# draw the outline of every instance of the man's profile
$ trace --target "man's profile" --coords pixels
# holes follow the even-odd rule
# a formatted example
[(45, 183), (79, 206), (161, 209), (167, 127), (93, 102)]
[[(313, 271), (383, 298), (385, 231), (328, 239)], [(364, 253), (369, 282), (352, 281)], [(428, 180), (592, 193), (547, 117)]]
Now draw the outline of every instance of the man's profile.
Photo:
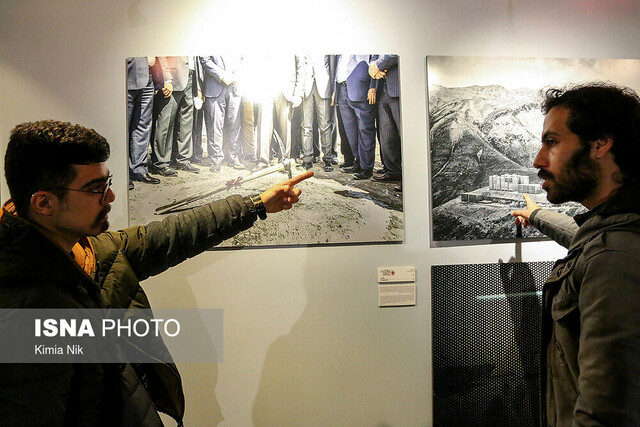
[(512, 211), (517, 223), (530, 224), (569, 249), (568, 255), (557, 263), (543, 290), (541, 369), (544, 425), (590, 425), (631, 426), (640, 425), (640, 270), (640, 189), (638, 161), (640, 157), (640, 97), (630, 89), (602, 83), (593, 83), (565, 89), (547, 90), (542, 109), (545, 116), (541, 148), (534, 161), (549, 202), (578, 201), (590, 211), (572, 218), (539, 207), (527, 196), (527, 209)]
[[(247, 197), (236, 195), (151, 223), (114, 232), (107, 231), (110, 204), (116, 197), (110, 186), (112, 177), (105, 163), (110, 154), (108, 142), (94, 130), (64, 122), (48, 120), (17, 125), (11, 133), (5, 156), (5, 175), (12, 199), (3, 206), (0, 218), (0, 308), (149, 308), (149, 302), (139, 282), (189, 258), (252, 226), (258, 218), (289, 208), (298, 201), (301, 191), (295, 185), (314, 174), (309, 172), (275, 185), (258, 195)], [(161, 426), (158, 411), (165, 412), (181, 424), (184, 412), (184, 397), (179, 373), (173, 363), (138, 364), (48, 363), (44, 364), (0, 364), (0, 425), (107, 425)], [(155, 354), (169, 354), (160, 338), (153, 343)]]

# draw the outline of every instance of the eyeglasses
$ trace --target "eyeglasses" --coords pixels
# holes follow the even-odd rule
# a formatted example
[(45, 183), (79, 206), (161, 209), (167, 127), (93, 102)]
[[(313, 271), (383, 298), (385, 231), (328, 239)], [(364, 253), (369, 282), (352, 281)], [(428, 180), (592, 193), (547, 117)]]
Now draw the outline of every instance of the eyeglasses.
[(94, 188), (86, 190), (82, 189), (78, 189), (59, 187), (54, 187), (43, 191), (58, 190), (62, 190), (83, 192), (88, 193), (97, 194), (101, 195), (100, 202), (102, 204), (106, 198), (108, 191), (112, 184), (113, 175), (109, 175), (104, 183), (97, 184)]

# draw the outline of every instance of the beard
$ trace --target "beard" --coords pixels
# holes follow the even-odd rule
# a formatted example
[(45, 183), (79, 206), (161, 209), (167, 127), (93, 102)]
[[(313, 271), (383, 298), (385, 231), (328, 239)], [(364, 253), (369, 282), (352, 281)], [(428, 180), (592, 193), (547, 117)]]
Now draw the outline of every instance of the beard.
[(555, 175), (546, 170), (542, 169), (538, 172), (538, 176), (542, 179), (547, 180), (548, 184), (546, 189), (548, 201), (554, 204), (558, 204), (570, 201), (581, 202), (591, 195), (595, 188), (601, 176), (601, 169), (599, 164), (594, 160), (590, 158), (591, 147), (587, 144), (580, 149), (573, 153), (566, 163), (563, 170), (559, 173)]
[(108, 220), (107, 222), (106, 218), (108, 214), (111, 209), (111, 205), (106, 205), (100, 212), (94, 224), (94, 228), (100, 230), (97, 234), (104, 232), (108, 229), (109, 225)]

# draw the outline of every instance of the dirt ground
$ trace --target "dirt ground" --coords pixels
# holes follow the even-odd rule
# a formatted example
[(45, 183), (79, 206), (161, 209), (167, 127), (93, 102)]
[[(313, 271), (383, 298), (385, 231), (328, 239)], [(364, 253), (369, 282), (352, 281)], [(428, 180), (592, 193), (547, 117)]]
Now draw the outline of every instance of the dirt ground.
[[(371, 180), (355, 180), (352, 174), (342, 173), (336, 165), (333, 172), (323, 172), (322, 163), (316, 163), (313, 168), (315, 176), (298, 185), (303, 191), (300, 201), (291, 210), (269, 215), (266, 221), (257, 221), (253, 227), (225, 242), (220, 246), (262, 246), (336, 244), (374, 242), (401, 242), (404, 238), (402, 193), (394, 192), (395, 183), (381, 183)], [(210, 172), (208, 167), (200, 167), (200, 174), (178, 171), (178, 177), (165, 177), (154, 175), (161, 179), (163, 183), (156, 185), (135, 182), (135, 188), (129, 192), (129, 224), (144, 224), (154, 220), (160, 220), (165, 216), (154, 214), (157, 207), (197, 194), (204, 194), (228, 182), (249, 174), (250, 170), (237, 170), (223, 165), (219, 173)], [(191, 203), (190, 208), (233, 194), (250, 195), (258, 193), (272, 185), (288, 178), (284, 172), (276, 172)], [(293, 175), (303, 173), (304, 169), (298, 166), (293, 169)]]

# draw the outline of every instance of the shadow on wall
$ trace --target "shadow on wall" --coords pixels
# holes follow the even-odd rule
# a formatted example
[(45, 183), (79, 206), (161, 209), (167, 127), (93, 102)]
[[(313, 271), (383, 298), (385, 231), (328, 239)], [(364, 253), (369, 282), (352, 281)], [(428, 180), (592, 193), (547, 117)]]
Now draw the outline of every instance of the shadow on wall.
[[(217, 426), (224, 418), (215, 390), (218, 380), (218, 363), (181, 363), (178, 359), (176, 363), (182, 378), (183, 389), (185, 394), (185, 425), (198, 424), (198, 420), (205, 420), (208, 426)], [(153, 307), (195, 309), (199, 307), (189, 282), (189, 275), (194, 273), (194, 262), (187, 262), (176, 266), (162, 273), (162, 282), (150, 284), (155, 280), (152, 278), (142, 283)], [(195, 342), (190, 344), (190, 351), (211, 353), (211, 360), (216, 360), (216, 350), (211, 343)], [(176, 421), (164, 414), (160, 414), (165, 425), (174, 425)], [(202, 332), (190, 331), (198, 336), (207, 335), (206, 326), (201, 324)]]
[[(426, 414), (415, 414), (416, 400), (404, 401), (407, 394), (416, 395), (410, 379), (419, 374), (410, 368), (410, 360), (415, 358), (411, 351), (405, 351), (407, 343), (399, 344), (395, 339), (408, 339), (393, 329), (402, 316), (398, 312), (378, 309), (375, 297), (376, 287), (366, 280), (357, 280), (347, 283), (336, 296), (336, 282), (330, 286), (317, 279), (326, 274), (327, 266), (311, 262), (304, 266), (305, 277), (300, 281), (304, 284), (308, 302), (299, 319), (288, 334), (280, 336), (268, 348), (253, 408), (252, 419), (254, 426), (313, 426), (344, 425), (391, 426), (389, 418), (401, 419), (405, 416), (414, 421), (398, 423), (406, 425), (417, 425), (415, 419), (426, 422)], [(412, 336), (409, 340), (422, 342), (421, 337)], [(416, 399), (427, 399), (425, 394)], [(333, 265), (338, 270), (344, 267)]]

